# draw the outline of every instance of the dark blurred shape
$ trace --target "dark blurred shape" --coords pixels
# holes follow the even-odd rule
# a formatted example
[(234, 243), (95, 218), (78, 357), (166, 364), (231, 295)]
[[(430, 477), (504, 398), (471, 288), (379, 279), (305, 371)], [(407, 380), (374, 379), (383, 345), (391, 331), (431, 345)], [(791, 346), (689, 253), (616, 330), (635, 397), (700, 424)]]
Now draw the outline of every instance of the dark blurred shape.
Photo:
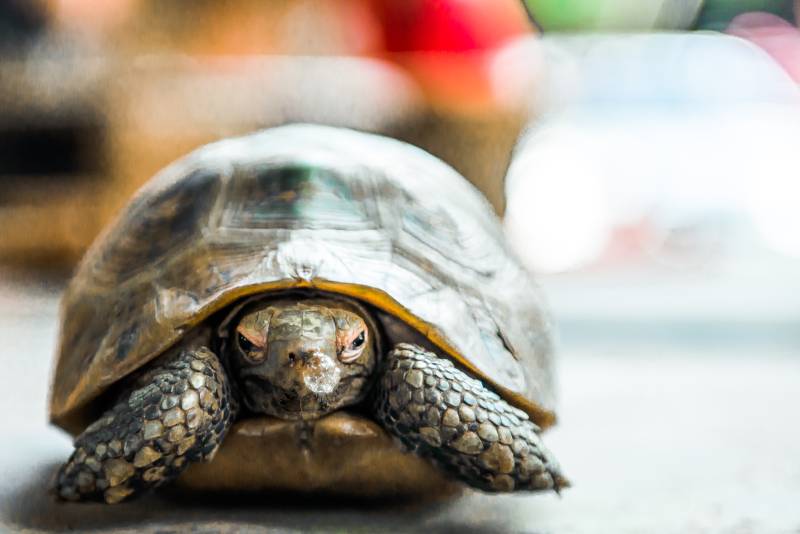
[[(312, 122), (376, 132), (406, 140), (441, 157), (474, 183), (501, 214), (504, 208), (503, 180), (512, 147), (529, 113), (529, 99), (518, 86), (521, 73), (507, 69), (501, 58), (509, 42), (534, 31), (519, 0), (442, 0), (399, 2), (384, 0), (248, 0), (159, 2), (155, 0), (43, 0), (34, 4), (6, 2), (0, 5), (16, 15), (5, 20), (42, 21), (39, 30), (34, 23), (15, 24), (33, 37), (13, 58), (0, 59), (0, 197), (0, 262), (72, 264), (136, 189), (155, 172), (202, 144), (262, 128), (293, 122)], [(41, 20), (28, 15), (41, 12)]]
[(0, 55), (4, 55), (13, 50), (23, 48), (31, 43), (46, 29), (47, 17), (44, 3), (36, 0), (0, 0)]
[(15, 181), (15, 177), (25, 181), (55, 175), (79, 175), (85, 173), (97, 173), (101, 168), (96, 151), (102, 140), (102, 127), (98, 124), (77, 122), (72, 124), (65, 123), (48, 126), (40, 125), (19, 129), (0, 129), (0, 189)]
[(787, 20), (794, 20), (794, 9), (793, 0), (706, 0), (696, 25), (698, 29), (722, 31), (726, 29), (731, 22), (736, 16), (747, 12), (758, 11), (771, 13)]
[(88, 54), (77, 42), (54, 33), (50, 25), (52, 19), (44, 2), (0, 1), (0, 229), (0, 262), (17, 264), (49, 264), (66, 258), (72, 262), (79, 256), (87, 239), (95, 234), (96, 203), (87, 200), (96, 197), (106, 169), (105, 120), (101, 110), (103, 100), (99, 84), (97, 61), (79, 58)]

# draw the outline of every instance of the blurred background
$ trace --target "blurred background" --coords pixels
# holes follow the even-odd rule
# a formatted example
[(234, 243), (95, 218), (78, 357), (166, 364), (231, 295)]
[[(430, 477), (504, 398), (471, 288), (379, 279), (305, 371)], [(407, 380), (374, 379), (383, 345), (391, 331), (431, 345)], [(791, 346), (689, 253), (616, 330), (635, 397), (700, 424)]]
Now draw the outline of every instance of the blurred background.
[[(316, 122), (380, 133), (411, 142), (446, 160), (481, 190), (502, 218), (512, 246), (540, 281), (553, 312), (560, 348), (562, 422), (548, 441), (576, 484), (561, 500), (478, 497), (417, 520), (426, 528), (470, 526), (477, 531), (593, 531), (640, 532), (800, 532), (800, 432), (795, 411), (800, 400), (800, 0), (207, 0), (0, 0), (0, 325), (1, 389), (9, 399), (25, 396), (31, 404), (8, 417), (32, 463), (16, 464), (12, 452), (0, 453), (2, 523), (52, 529), (78, 516), (43, 518), (36, 506), (51, 506), (33, 490), (20, 491), (34, 468), (67, 453), (68, 441), (45, 424), (47, 378), (57, 332), (57, 300), (67, 276), (89, 244), (142, 183), (167, 164), (206, 142), (288, 122)], [(347, 529), (359, 524), (349, 516), (328, 515), (321, 525)]]

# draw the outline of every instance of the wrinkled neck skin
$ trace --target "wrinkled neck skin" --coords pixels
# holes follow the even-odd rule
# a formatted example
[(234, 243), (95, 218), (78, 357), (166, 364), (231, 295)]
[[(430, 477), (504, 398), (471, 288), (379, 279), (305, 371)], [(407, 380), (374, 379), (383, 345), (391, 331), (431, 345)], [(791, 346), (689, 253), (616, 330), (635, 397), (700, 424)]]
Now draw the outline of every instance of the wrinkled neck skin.
[(378, 341), (373, 319), (365, 308), (356, 302), (344, 299), (294, 297), (280, 300), (257, 301), (244, 307), (231, 324), (228, 351), (230, 371), (241, 395), (242, 401), (249, 411), (289, 420), (314, 420), (334, 411), (360, 403), (368, 393), (377, 361)]

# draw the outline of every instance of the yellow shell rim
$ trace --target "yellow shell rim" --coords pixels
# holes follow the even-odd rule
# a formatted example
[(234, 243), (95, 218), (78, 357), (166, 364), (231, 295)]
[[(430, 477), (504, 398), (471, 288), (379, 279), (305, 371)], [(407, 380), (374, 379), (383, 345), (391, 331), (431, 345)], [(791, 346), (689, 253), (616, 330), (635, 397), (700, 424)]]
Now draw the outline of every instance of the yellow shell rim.
[[(556, 423), (556, 415), (553, 411), (545, 409), (523, 395), (499, 384), (484, 372), (479, 369), (460, 353), (436, 327), (416, 316), (384, 291), (376, 288), (357, 284), (338, 282), (317, 278), (312, 280), (298, 279), (288, 279), (240, 286), (226, 290), (208, 305), (193, 315), (190, 321), (175, 330), (175, 335), (158, 350), (141, 359), (141, 363), (135, 368), (140, 368), (180, 341), (188, 330), (199, 325), (211, 315), (241, 299), (261, 293), (266, 293), (296, 289), (313, 289), (346, 296), (357, 299), (372, 305), (398, 318), (417, 330), (452, 359), (464, 368), (487, 383), (509, 403), (525, 412), (543, 431)], [(82, 408), (91, 403), (94, 398), (82, 398), (80, 393), (88, 390), (88, 384), (95, 378), (91, 372), (82, 376), (60, 409), (51, 403), (51, 421), (71, 432), (76, 433), (82, 430), (77, 419)]]

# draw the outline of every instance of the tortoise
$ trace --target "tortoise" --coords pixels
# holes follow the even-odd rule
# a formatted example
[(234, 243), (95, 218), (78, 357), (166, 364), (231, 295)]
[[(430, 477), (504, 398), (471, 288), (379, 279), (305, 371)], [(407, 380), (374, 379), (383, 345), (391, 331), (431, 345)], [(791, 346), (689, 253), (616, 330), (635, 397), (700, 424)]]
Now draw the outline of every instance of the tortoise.
[(508, 249), (498, 220), (484, 198), (452, 168), (420, 149), (393, 139), (346, 129), (302, 124), (279, 127), (207, 145), (167, 167), (142, 187), (116, 221), (91, 245), (62, 297), (60, 340), (50, 400), (50, 420), (75, 436), (74, 451), (55, 476), (54, 490), (61, 499), (121, 502), (171, 481), (189, 478), (191, 486), (205, 488), (384, 493), (403, 491), (422, 493), (443, 483), (491, 492), (559, 490), (567, 484), (555, 459), (542, 443), (540, 433), (554, 422), (552, 346), (549, 323), (532, 278)]

